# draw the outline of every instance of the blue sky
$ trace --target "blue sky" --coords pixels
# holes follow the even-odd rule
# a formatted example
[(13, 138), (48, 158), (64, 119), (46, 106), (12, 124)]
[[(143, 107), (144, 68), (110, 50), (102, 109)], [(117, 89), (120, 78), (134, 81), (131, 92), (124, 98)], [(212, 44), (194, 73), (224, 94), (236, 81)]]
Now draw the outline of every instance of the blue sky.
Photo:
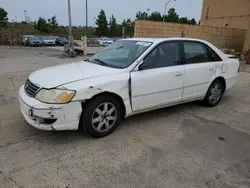
[[(27, 10), (27, 15), (33, 20), (37, 20), (39, 16), (49, 18), (55, 14), (59, 23), (63, 25), (67, 25), (68, 21), (67, 6), (67, 0), (0, 0), (0, 7), (2, 7), (8, 12), (9, 16), (9, 20), (15, 20), (15, 15), (18, 21), (24, 20), (24, 10)], [(129, 18), (134, 19), (135, 15), (137, 11), (145, 11), (149, 8), (151, 13), (153, 11), (158, 11), (163, 13), (166, 0), (88, 0), (88, 19), (89, 25), (94, 25), (94, 17), (96, 17), (102, 8), (105, 11), (108, 19), (113, 13), (119, 23), (125, 18)], [(168, 8), (174, 7), (180, 16), (186, 16), (189, 18), (195, 18), (198, 22), (200, 19), (202, 4), (202, 0), (176, 0), (174, 3), (174, 0), (168, 5)], [(73, 25), (85, 25), (85, 0), (71, 0), (72, 16), (72, 21)]]

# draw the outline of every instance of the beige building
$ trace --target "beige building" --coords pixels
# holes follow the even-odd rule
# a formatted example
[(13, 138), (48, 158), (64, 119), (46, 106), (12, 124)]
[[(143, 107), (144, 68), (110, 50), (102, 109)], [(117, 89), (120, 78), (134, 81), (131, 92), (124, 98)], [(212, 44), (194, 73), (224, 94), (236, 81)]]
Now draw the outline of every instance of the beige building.
[(227, 28), (245, 29), (248, 30), (247, 33), (245, 42), (244, 46), (244, 50), (250, 49), (250, 0), (203, 0), (203, 5), (200, 24), (204, 26), (209, 26)]

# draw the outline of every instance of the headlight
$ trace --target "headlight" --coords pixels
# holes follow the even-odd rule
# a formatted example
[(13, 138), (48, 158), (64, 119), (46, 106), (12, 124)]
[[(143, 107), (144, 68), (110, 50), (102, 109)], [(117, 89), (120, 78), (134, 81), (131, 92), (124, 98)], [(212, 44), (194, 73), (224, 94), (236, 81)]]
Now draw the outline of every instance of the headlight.
[(58, 104), (62, 104), (70, 102), (74, 96), (76, 92), (76, 91), (71, 90), (57, 89), (49, 89), (51, 90), (46, 89), (42, 89), (36, 94), (35, 98), (40, 101), (46, 103)]

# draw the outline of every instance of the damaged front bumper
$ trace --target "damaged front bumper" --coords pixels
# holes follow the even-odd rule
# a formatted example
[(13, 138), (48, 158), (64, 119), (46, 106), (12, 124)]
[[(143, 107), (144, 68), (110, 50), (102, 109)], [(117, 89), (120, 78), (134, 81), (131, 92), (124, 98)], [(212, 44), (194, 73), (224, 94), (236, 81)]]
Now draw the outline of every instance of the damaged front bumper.
[(65, 104), (46, 104), (39, 101), (34, 98), (29, 96), (25, 93), (24, 86), (22, 86), (19, 90), (19, 102), (21, 110), (22, 113), (27, 122), (34, 127), (38, 129), (51, 131), (52, 130), (77, 130), (79, 125), (79, 118), (82, 110), (80, 102), (73, 102)]

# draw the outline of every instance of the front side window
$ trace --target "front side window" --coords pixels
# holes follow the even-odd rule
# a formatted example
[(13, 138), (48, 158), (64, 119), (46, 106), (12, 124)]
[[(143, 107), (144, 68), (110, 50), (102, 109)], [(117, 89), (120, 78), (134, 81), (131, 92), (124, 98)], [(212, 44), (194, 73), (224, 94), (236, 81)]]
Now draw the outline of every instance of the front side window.
[(213, 61), (213, 59), (208, 49), (204, 44), (198, 42), (194, 42), (190, 41), (191, 42), (183, 42), (184, 47), (185, 59), (185, 63), (188, 64), (198, 63), (209, 62)]
[(144, 60), (142, 63), (147, 65), (147, 69), (151, 69), (156, 68), (174, 66), (179, 65), (181, 64), (180, 51), (180, 46), (178, 41), (170, 41), (172, 42), (168, 42), (160, 44), (153, 50), (152, 50)]
[(129, 40), (121, 40), (113, 43), (109, 45), (97, 53), (89, 59), (89, 62), (99, 64), (105, 66), (116, 68), (125, 68), (129, 66), (153, 44), (150, 42), (141, 41)]

